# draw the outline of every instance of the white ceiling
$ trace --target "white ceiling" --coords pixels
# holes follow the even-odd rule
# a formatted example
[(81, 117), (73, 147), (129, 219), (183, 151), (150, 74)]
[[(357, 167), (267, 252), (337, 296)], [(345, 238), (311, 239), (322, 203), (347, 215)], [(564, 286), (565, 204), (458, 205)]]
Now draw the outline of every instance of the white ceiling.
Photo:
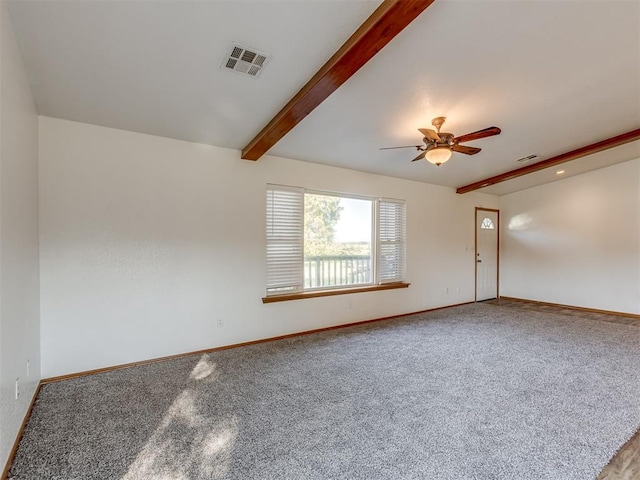
[[(514, 160), (535, 152), (538, 161), (640, 127), (640, 1), (479, 1), (437, 0), (367, 64), (270, 150), (270, 154), (454, 187), (465, 185), (522, 166)], [(356, 0), (164, 1), (16, 0), (8, 4), (39, 112), (43, 115), (238, 149), (245, 146), (381, 3)], [(484, 148), (474, 157), (458, 154), (439, 168), (422, 161), (410, 163), (417, 153), (411, 149), (379, 151), (380, 147), (422, 143), (418, 127), (431, 128), (432, 117), (448, 116), (443, 130), (459, 135), (494, 125), (502, 128), (502, 134), (467, 144)], [(219, 68), (233, 41), (270, 53), (273, 57), (258, 80)], [(565, 164), (565, 176), (640, 157), (639, 141)], [(557, 179), (554, 169), (483, 189), (489, 193), (503, 194)]]

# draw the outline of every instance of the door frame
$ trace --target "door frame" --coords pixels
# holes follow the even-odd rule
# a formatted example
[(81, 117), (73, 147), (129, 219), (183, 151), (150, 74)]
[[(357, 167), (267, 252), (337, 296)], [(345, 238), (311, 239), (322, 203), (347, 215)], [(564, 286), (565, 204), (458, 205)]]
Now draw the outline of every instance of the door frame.
[(477, 268), (478, 246), (478, 212), (481, 211), (494, 212), (497, 216), (496, 235), (497, 233), (496, 244), (496, 252), (497, 256), (496, 269), (496, 298), (500, 299), (500, 276), (499, 272), (500, 266), (500, 210), (496, 209), (481, 207), (475, 207), (474, 230), (474, 275), (474, 302), (477, 302)]

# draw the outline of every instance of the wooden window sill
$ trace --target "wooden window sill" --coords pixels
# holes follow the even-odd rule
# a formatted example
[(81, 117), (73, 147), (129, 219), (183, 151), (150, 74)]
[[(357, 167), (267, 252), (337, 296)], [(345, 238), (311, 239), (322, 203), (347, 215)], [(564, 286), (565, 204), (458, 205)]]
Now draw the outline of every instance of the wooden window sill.
[(410, 283), (402, 282), (393, 283), (378, 285), (372, 285), (360, 287), (355, 287), (325, 290), (310, 291), (306, 292), (291, 294), (276, 295), (261, 298), (263, 303), (270, 303), (295, 300), (347, 294), (385, 290), (403, 288), (409, 287)]

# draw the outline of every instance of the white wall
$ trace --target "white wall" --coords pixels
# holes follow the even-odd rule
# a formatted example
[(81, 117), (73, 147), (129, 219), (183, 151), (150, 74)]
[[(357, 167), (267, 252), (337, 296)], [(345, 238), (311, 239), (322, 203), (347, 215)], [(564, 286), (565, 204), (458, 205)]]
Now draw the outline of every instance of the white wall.
[[(29, 86), (18, 51), (5, 2), (0, 3), (0, 235), (0, 467), (5, 463), (40, 377), (39, 284), (38, 247), (38, 187), (37, 150), (38, 122)], [(20, 398), (15, 400), (15, 379), (20, 378)], [(30, 360), (30, 374), (27, 378), (26, 360)]]
[(640, 314), (640, 159), (631, 161), (501, 197), (502, 240), (500, 281), (502, 295), (541, 301), (622, 312)]
[[(40, 121), (40, 188), (42, 349), (43, 377), (47, 377), (151, 358), (474, 300), (474, 206), (497, 207), (498, 197), (478, 194), (457, 196), (452, 189), (268, 156), (257, 162), (241, 160), (238, 151), (43, 117)], [(265, 293), (265, 183), (287, 184), (334, 191), (407, 199), (409, 288), (267, 304), (260, 302)], [(223, 317), (224, 327), (217, 327), (217, 317)]]

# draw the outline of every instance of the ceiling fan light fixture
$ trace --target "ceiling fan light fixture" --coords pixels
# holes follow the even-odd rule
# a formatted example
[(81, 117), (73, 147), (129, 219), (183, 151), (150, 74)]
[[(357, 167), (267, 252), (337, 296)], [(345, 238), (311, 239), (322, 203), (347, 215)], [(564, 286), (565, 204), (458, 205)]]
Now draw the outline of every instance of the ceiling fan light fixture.
[(438, 166), (447, 161), (451, 158), (452, 153), (449, 147), (443, 146), (442, 147), (438, 147), (428, 150), (425, 155), (426, 160), (434, 165)]

